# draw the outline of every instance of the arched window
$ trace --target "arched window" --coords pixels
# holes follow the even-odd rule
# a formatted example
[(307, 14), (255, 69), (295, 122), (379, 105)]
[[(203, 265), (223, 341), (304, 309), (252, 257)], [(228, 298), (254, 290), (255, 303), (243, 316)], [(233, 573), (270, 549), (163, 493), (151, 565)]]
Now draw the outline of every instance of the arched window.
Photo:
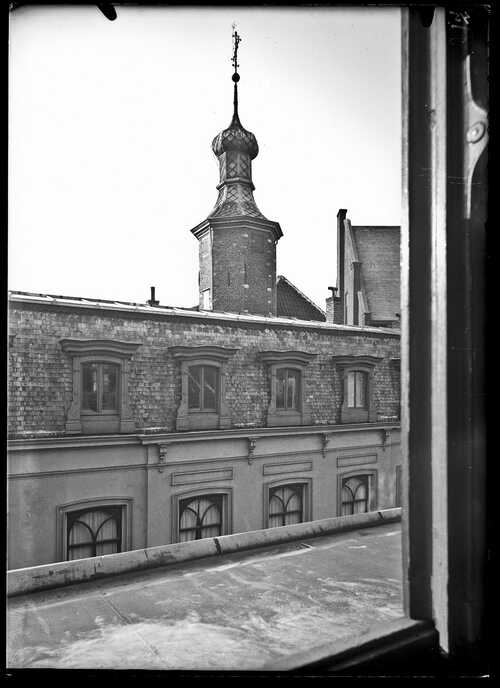
[(342, 489), (341, 493), (342, 503), (341, 515), (350, 515), (358, 513), (363, 513), (368, 511), (369, 497), (369, 475), (363, 475), (361, 476), (355, 476), (348, 478), (342, 479)]
[(287, 525), (304, 522), (304, 484), (289, 484), (287, 485), (273, 487), (269, 489), (269, 508), (268, 527), (274, 527)]
[(122, 507), (104, 507), (74, 511), (67, 514), (67, 559), (71, 560), (92, 557), (121, 552), (122, 548)]
[(222, 535), (222, 521), (223, 515), (222, 511), (224, 494), (207, 494), (180, 500), (179, 503), (179, 541), (182, 542), (210, 537), (216, 537)]

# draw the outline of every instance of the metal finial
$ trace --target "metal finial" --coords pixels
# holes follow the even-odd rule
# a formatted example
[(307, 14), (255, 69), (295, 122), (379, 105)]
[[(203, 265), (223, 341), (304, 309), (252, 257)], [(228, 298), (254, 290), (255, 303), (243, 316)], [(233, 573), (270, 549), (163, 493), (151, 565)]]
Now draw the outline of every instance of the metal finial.
[(235, 81), (239, 80), (234, 78), (235, 75), (237, 75), (239, 64), (237, 61), (237, 55), (239, 43), (241, 42), (241, 38), (237, 32), (235, 23), (232, 24), (233, 32), (232, 36), (233, 40), (233, 50), (232, 63), (234, 70), (233, 80)]
[(240, 124), (239, 120), (238, 111), (238, 97), (237, 84), (240, 79), (240, 76), (237, 71), (239, 66), (237, 59), (238, 46), (241, 41), (240, 37), (236, 30), (236, 26), (233, 22), (232, 29), (233, 27), (233, 32), (232, 36), (233, 40), (233, 51), (232, 62), (234, 70), (232, 77), (234, 84), (234, 96), (233, 103), (234, 107), (232, 124)]

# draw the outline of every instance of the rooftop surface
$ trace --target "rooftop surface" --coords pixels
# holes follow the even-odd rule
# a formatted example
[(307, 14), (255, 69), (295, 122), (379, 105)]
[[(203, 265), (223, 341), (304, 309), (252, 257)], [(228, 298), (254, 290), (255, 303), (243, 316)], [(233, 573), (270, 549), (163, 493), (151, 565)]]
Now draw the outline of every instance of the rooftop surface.
[(44, 294), (10, 290), (8, 294), (11, 303), (67, 307), (78, 309), (90, 309), (103, 311), (133, 313), (148, 316), (182, 317), (200, 320), (211, 320), (264, 325), (287, 326), (297, 328), (318, 329), (333, 333), (358, 334), (377, 333), (381, 336), (398, 337), (400, 333), (388, 328), (365, 326), (342, 325), (319, 321), (305, 320), (288, 317), (271, 317), (248, 314), (237, 314), (220, 311), (203, 311), (180, 307), (164, 306), (151, 306), (147, 304), (71, 296)]
[(287, 656), (327, 642), (338, 640), (365, 633), (374, 625), (403, 618), (401, 578), (402, 572), (400, 523), (389, 524), (317, 537), (131, 574), (16, 597), (9, 600), (7, 665), (11, 668), (74, 668), (232, 670), (255, 670)]

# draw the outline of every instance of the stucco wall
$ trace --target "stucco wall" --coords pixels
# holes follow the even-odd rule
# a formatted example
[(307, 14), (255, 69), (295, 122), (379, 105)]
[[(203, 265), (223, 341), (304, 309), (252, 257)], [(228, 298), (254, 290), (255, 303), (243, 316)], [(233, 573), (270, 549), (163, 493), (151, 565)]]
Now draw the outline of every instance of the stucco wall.
[[(196, 441), (170, 436), (115, 439), (109, 446), (85, 445), (84, 439), (54, 440), (51, 446), (41, 449), (39, 440), (14, 442), (9, 453), (9, 556), (8, 567), (12, 569), (58, 561), (59, 528), (58, 509), (69, 504), (109, 498), (124, 498), (132, 500), (132, 527), (131, 548), (135, 549), (171, 543), (175, 497), (193, 493), (202, 494), (207, 490), (230, 490), (232, 498), (231, 533), (260, 529), (265, 526), (265, 486), (275, 482), (308, 480), (311, 490), (311, 520), (338, 516), (339, 478), (347, 473), (376, 471), (377, 508), (389, 508), (395, 505), (396, 466), (400, 463), (399, 429), (368, 428), (337, 431), (329, 426), (327, 450), (323, 456), (321, 430), (299, 434), (293, 430), (278, 436), (258, 436), (254, 456), (248, 462), (248, 444), (246, 436), (210, 438), (210, 433)], [(167, 461), (164, 467), (158, 467), (159, 443), (168, 441)]]

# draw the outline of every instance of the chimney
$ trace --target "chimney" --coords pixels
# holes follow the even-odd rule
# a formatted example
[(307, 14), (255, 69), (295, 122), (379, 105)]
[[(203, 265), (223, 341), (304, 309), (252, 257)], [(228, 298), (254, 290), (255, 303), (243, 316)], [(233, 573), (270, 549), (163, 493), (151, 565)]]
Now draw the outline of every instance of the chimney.
[(159, 305), (159, 301), (157, 300), (155, 300), (155, 287), (153, 286), (151, 287), (150, 288), (151, 292), (151, 296), (150, 300), (147, 301), (147, 304), (151, 306), (157, 306)]
[(326, 299), (326, 322), (331, 323), (335, 323), (334, 316), (335, 310), (335, 306), (338, 301), (337, 292), (337, 287), (330, 286), (327, 288), (331, 291), (332, 295)]

